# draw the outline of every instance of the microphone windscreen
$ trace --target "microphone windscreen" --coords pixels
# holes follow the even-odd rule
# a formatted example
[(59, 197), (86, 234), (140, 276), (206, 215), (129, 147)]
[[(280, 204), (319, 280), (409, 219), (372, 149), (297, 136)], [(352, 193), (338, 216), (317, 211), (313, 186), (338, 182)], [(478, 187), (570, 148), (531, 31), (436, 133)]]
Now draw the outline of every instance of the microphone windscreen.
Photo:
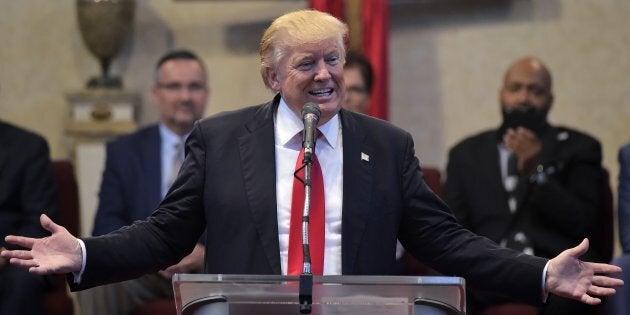
[(304, 105), (301, 113), (303, 118), (308, 114), (312, 114), (316, 116), (318, 121), (321, 114), (321, 111), (318, 105), (312, 102), (309, 102)]

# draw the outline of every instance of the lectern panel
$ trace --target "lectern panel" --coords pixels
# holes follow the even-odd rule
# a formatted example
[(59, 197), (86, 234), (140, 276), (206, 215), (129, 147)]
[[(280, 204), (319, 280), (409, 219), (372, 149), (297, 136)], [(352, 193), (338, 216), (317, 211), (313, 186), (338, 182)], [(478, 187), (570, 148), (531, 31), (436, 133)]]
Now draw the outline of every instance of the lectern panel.
[[(449, 277), (367, 276), (313, 276), (313, 297), (312, 314), (388, 314), (399, 315), (416, 314), (420, 308), (417, 304), (422, 304), (424, 315), (426, 309), (435, 309), (434, 314), (465, 314), (465, 287), (463, 278)], [(204, 308), (203, 314), (299, 314), (298, 296), (299, 286), (299, 276), (240, 275), (222, 275), (176, 274), (173, 279), (174, 289), (178, 314), (201, 314), (199, 310)]]

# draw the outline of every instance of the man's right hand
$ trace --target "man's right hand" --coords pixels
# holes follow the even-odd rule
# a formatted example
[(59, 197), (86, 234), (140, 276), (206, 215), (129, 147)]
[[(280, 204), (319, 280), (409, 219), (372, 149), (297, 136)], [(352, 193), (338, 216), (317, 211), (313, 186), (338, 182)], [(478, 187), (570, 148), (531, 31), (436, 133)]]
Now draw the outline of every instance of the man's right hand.
[(42, 238), (34, 238), (10, 235), (5, 237), (5, 242), (25, 248), (25, 250), (2, 250), (1, 257), (9, 260), (11, 264), (28, 269), (32, 273), (40, 275), (57, 274), (61, 274), (80, 271), (82, 264), (82, 251), (77, 239), (73, 236), (63, 227), (54, 223), (47, 215), (43, 214), (40, 217), (40, 221), (43, 228), (52, 233), (52, 235)]
[(503, 142), (506, 147), (515, 154), (518, 160), (518, 170), (521, 175), (530, 175), (535, 169), (538, 157), (538, 156), (542, 150), (542, 142), (533, 131), (530, 130), (523, 127), (519, 127), (515, 129), (509, 128), (503, 137)]

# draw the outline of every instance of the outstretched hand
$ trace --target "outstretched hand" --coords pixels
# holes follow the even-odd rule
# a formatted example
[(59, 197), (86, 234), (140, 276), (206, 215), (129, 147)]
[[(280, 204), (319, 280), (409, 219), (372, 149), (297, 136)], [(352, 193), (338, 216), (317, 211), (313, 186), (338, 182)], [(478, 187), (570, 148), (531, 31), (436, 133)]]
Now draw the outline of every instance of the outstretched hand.
[(601, 299), (596, 296), (605, 296), (612, 295), (616, 292), (614, 287), (618, 287), (624, 284), (622, 280), (604, 275), (605, 274), (616, 274), (621, 273), (621, 269), (617, 266), (601, 263), (595, 263), (580, 261), (579, 257), (588, 251), (589, 243), (587, 238), (582, 243), (575, 247), (565, 250), (557, 256), (550, 260), (548, 267), (545, 288), (548, 293), (552, 293), (559, 296), (580, 301), (587, 304), (594, 305), (601, 303)]
[(40, 221), (43, 228), (51, 233), (51, 235), (43, 238), (34, 238), (10, 235), (5, 237), (5, 241), (10, 244), (17, 245), (26, 249), (17, 250), (2, 250), (1, 257), (9, 260), (11, 264), (28, 269), (32, 273), (40, 275), (59, 274), (73, 272), (79, 272), (82, 264), (82, 251), (77, 239), (73, 236), (62, 226), (55, 224), (47, 215), (43, 214), (40, 217)]

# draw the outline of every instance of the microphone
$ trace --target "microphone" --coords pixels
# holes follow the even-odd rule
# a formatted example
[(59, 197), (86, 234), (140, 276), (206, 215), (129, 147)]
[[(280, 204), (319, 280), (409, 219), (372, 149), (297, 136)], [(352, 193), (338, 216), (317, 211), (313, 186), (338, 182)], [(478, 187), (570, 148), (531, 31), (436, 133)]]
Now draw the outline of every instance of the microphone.
[(321, 113), (319, 106), (313, 102), (309, 102), (304, 105), (301, 113), (304, 126), (302, 146), (304, 153), (303, 157), (304, 177), (304, 192), (305, 196), (302, 217), (302, 238), (303, 260), (303, 271), (299, 278), (299, 308), (301, 314), (310, 314), (312, 310), (312, 298), (313, 276), (311, 272), (311, 265), (309, 241), (308, 237), (311, 190), (311, 173), (312, 155), (314, 151), (317, 138), (316, 132)]
[(312, 154), (314, 150), (317, 138), (316, 132), (321, 113), (320, 109), (318, 105), (312, 102), (309, 102), (304, 105), (302, 112), (301, 111), (304, 127), (302, 146), (304, 150), (304, 163), (310, 163)]

